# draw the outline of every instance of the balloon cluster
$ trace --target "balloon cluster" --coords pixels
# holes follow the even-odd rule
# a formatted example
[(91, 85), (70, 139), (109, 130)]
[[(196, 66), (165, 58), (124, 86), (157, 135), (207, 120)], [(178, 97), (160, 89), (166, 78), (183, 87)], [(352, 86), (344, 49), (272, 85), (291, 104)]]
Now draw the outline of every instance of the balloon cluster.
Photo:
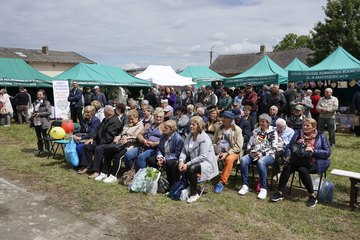
[(50, 130), (50, 136), (55, 139), (63, 139), (67, 133), (72, 133), (74, 130), (74, 123), (72, 121), (68, 120), (67, 120), (62, 123), (61, 127), (55, 127)]

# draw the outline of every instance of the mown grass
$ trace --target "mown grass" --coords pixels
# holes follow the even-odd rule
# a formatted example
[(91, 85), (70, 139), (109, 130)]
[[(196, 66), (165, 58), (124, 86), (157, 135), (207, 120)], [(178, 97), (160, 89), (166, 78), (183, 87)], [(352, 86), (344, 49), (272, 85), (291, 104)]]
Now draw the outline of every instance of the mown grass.
[[(75, 214), (87, 213), (95, 216), (110, 215), (117, 219), (117, 223), (109, 228), (115, 228), (119, 224), (127, 230), (126, 235), (130, 239), (245, 239), (253, 238), (270, 239), (358, 239), (360, 235), (360, 218), (359, 209), (348, 211), (350, 181), (346, 178), (331, 176), (327, 175), (335, 184), (335, 201), (331, 204), (319, 204), (313, 209), (305, 207), (306, 191), (294, 189), (291, 195), (281, 202), (273, 203), (266, 201), (257, 200), (255, 191), (241, 198), (237, 193), (240, 184), (240, 176), (235, 185), (232, 175), (230, 186), (221, 194), (215, 194), (210, 190), (197, 202), (190, 205), (183, 202), (175, 202), (162, 195), (152, 196), (129, 193), (125, 187), (116, 184), (110, 185), (90, 180), (85, 176), (80, 176), (61, 159), (49, 159), (36, 157), (33, 153), (36, 147), (36, 139), (33, 130), (25, 126), (15, 125), (9, 128), (0, 128), (0, 169), (4, 177), (24, 185), (29, 189), (47, 194), (49, 202)], [(337, 144), (332, 153), (330, 170), (336, 168), (360, 172), (360, 139), (347, 135), (337, 135)]]

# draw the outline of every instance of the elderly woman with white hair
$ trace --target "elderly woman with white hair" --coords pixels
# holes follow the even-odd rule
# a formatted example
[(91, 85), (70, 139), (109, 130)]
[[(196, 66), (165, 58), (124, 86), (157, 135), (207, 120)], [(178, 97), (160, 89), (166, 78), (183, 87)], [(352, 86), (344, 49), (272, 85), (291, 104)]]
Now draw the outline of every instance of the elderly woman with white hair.
[(260, 183), (260, 192), (258, 195), (258, 199), (265, 199), (267, 195), (267, 166), (273, 164), (275, 159), (275, 152), (278, 140), (278, 136), (276, 131), (271, 125), (271, 117), (267, 114), (261, 114), (259, 117), (259, 127), (253, 130), (253, 134), (249, 141), (247, 148), (250, 153), (242, 157), (240, 164), (240, 166), (243, 184), (241, 189), (239, 191), (239, 195), (244, 195), (249, 192), (248, 173), (249, 169), (249, 165), (256, 161), (257, 168), (259, 173)]

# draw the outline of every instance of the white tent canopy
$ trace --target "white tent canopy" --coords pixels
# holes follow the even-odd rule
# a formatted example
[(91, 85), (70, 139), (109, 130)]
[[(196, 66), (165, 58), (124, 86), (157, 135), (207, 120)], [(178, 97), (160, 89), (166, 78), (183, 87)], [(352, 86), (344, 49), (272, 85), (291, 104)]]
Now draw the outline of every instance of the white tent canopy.
[(146, 80), (150, 80), (155, 84), (162, 86), (185, 86), (191, 84), (197, 84), (194, 82), (192, 82), (192, 78), (187, 77), (183, 77), (177, 74), (176, 73), (171, 66), (155, 65), (149, 65), (145, 70), (145, 71), (135, 76), (138, 78)]

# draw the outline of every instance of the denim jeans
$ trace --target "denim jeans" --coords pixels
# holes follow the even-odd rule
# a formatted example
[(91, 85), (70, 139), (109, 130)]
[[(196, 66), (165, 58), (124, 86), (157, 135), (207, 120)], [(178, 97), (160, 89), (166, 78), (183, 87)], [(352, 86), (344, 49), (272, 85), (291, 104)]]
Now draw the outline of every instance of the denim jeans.
[(134, 159), (137, 158), (139, 151), (139, 149), (135, 147), (136, 148), (133, 148), (127, 151), (125, 154), (124, 160), (125, 164), (126, 170), (130, 170), (132, 168), (133, 162)]
[[(271, 156), (264, 156), (257, 160), (257, 167), (259, 175), (260, 183), (260, 187), (266, 189), (267, 181), (267, 166), (274, 163), (274, 158)], [(243, 156), (240, 163), (240, 167), (242, 176), (243, 185), (247, 185), (248, 187), (249, 166), (253, 161), (253, 159), (248, 155), (244, 155), (246, 156)]]
[(147, 160), (151, 157), (156, 155), (157, 151), (157, 149), (148, 149), (144, 151), (138, 156), (136, 163), (136, 171), (142, 168), (145, 168), (147, 164)]

